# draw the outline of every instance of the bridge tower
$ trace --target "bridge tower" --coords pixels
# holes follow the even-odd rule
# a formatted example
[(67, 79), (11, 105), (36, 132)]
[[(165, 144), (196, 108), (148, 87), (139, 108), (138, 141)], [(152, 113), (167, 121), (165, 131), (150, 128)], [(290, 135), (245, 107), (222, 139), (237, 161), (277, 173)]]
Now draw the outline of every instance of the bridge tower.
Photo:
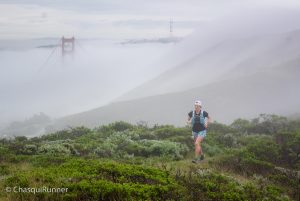
[(67, 54), (73, 54), (75, 49), (75, 39), (74, 37), (70, 38), (66, 38), (63, 36), (61, 40), (61, 44), (62, 56), (65, 56)]
[(174, 37), (173, 36), (173, 20), (171, 17), (169, 24), (170, 22), (170, 38)]

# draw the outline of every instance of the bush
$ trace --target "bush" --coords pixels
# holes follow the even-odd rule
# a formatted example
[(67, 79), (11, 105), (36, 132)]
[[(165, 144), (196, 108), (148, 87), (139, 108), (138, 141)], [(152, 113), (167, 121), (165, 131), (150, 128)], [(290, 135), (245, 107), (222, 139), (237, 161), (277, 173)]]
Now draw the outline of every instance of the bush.
[(247, 150), (255, 155), (255, 158), (260, 159), (258, 160), (267, 161), (276, 164), (279, 158), (279, 148), (277, 144), (271, 139), (263, 138), (261, 138), (251, 142), (247, 145)]
[(254, 154), (250, 152), (245, 149), (241, 150), (238, 150), (232, 151), (223, 156), (216, 159), (211, 162), (219, 169), (224, 169), (240, 174), (247, 176), (251, 176), (254, 174), (265, 175), (269, 175), (273, 173), (274, 171), (275, 166), (273, 164), (255, 159), (255, 158)]
[(180, 144), (175, 142), (166, 141), (148, 140), (149, 141), (144, 141), (142, 142), (145, 147), (147, 147), (146, 150), (147, 154), (151, 156), (160, 156), (170, 158), (174, 160), (184, 159), (182, 158), (186, 155), (189, 150), (189, 148), (185, 145)]
[(236, 119), (230, 126), (232, 128), (239, 131), (240, 132), (244, 133), (248, 133), (249, 131), (252, 127), (252, 125), (250, 121), (248, 120), (243, 119), (239, 118), (240, 119)]
[(185, 128), (175, 128), (174, 126), (170, 126), (169, 125), (161, 127), (160, 127), (154, 130), (154, 134), (156, 135), (158, 139), (165, 139), (176, 136), (190, 136), (191, 131)]
[(214, 122), (210, 124), (208, 128), (208, 130), (211, 134), (211, 132), (216, 133), (230, 133), (234, 131), (234, 129), (229, 126), (227, 126), (227, 125), (216, 122)]
[(32, 155), (37, 153), (37, 149), (38, 149), (36, 145), (30, 144), (26, 144), (28, 145), (25, 145), (22, 151), (23, 155), (24, 154)]
[(52, 155), (35, 155), (30, 157), (29, 162), (35, 167), (42, 167), (57, 166), (67, 161), (69, 158), (68, 156), (60, 155), (56, 156)]
[(10, 155), (11, 155), (10, 150), (6, 147), (0, 147), (0, 162), (7, 161)]
[(9, 174), (9, 167), (6, 165), (0, 165), (0, 176), (6, 175)]
[(29, 179), (31, 178), (26, 175), (19, 173), (18, 173), (14, 175), (5, 179), (5, 186), (12, 187), (16, 186), (25, 187), (29, 187)]
[(95, 154), (101, 157), (105, 157), (122, 158), (130, 156), (141, 156), (145, 157), (160, 156), (178, 160), (184, 157), (190, 149), (184, 144), (167, 140), (157, 140), (141, 139), (140, 135), (137, 131), (125, 130), (126, 131), (115, 132), (111, 133), (111, 135), (103, 140), (103, 142), (98, 145), (94, 150)]
[(296, 132), (287, 132), (277, 133), (275, 136), (276, 141), (279, 145), (278, 149), (280, 154), (279, 161), (280, 164), (287, 165), (291, 168), (298, 169), (300, 168), (300, 145), (299, 147), (300, 141), (300, 131)]
[(197, 169), (195, 170), (189, 170), (188, 174), (180, 177), (180, 181), (182, 182), (182, 185), (189, 189), (189, 196), (186, 200), (196, 200), (194, 201), (203, 200), (214, 200), (218, 201), (229, 200), (264, 200), (289, 201), (288, 197), (285, 197), (282, 190), (267, 184), (265, 185), (258, 186), (250, 182), (243, 184), (238, 183), (230, 177), (217, 173), (210, 171), (200, 171)]
[[(185, 190), (171, 177), (166, 172), (153, 168), (147, 168), (135, 165), (118, 164), (113, 162), (102, 162), (91, 160), (74, 159), (58, 166), (53, 166), (45, 168), (39, 168), (29, 173), (20, 173), (14, 176), (7, 178), (5, 182), (6, 186), (19, 186), (26, 187), (41, 183), (46, 186), (51, 186), (68, 188), (68, 192), (61, 194), (39, 194), (39, 200), (177, 200), (181, 198), (185, 195)], [(24, 193), (20, 193), (16, 194), (11, 194), (14, 199), (12, 200), (23, 200)], [(26, 200), (35, 200), (36, 195), (30, 194), (26, 194)]]
[(74, 147), (74, 146), (70, 140), (56, 140), (58, 141), (54, 141), (46, 142), (39, 147), (38, 149), (38, 153), (42, 154), (59, 155), (77, 155), (79, 154), (77, 150)]
[(224, 146), (225, 147), (232, 148), (237, 146), (237, 140), (235, 135), (231, 133), (228, 133), (224, 135), (220, 135), (217, 139), (219, 143), (220, 144)]
[(216, 145), (211, 145), (207, 143), (203, 143), (202, 146), (203, 152), (208, 155), (212, 157), (213, 156), (215, 156), (221, 153), (223, 153), (223, 150)]
[(254, 123), (253, 132), (258, 133), (272, 134), (286, 130), (287, 127), (288, 129), (288, 121), (286, 117), (279, 116), (272, 114), (260, 114), (259, 118), (253, 120), (253, 122), (255, 122), (257, 123)]
[[(83, 127), (77, 127), (63, 130), (53, 133), (41, 136), (39, 140), (42, 141), (52, 141), (61, 140), (74, 139), (87, 134), (91, 133), (91, 130), (88, 128), (81, 126)], [(36, 137), (34, 140), (37, 141)]]
[(95, 154), (101, 157), (112, 157), (116, 156), (117, 149), (117, 145), (114, 144), (109, 142), (106, 142), (102, 144), (97, 147), (94, 151)]
[(132, 129), (134, 126), (129, 123), (123, 121), (119, 121), (119, 122), (112, 123), (108, 125), (109, 128), (115, 131), (123, 131)]

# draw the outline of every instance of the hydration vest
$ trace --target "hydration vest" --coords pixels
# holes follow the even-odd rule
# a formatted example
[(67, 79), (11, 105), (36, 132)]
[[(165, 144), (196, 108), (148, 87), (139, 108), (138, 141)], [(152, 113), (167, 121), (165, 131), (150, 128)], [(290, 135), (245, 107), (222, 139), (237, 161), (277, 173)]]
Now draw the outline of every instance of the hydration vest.
[[(201, 110), (200, 115), (200, 123), (199, 121), (200, 124), (204, 125), (205, 123), (205, 118), (203, 114), (203, 110)], [(199, 122), (195, 122), (195, 118), (196, 114), (195, 116), (195, 110), (193, 110), (192, 117), (192, 125), (193, 127), (195, 123), (197, 123)]]

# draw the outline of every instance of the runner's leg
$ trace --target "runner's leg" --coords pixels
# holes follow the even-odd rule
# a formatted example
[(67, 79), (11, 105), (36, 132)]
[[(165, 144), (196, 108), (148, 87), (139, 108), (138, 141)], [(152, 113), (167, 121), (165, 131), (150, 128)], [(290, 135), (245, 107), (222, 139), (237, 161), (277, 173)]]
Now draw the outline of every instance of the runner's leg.
[(195, 145), (195, 157), (197, 158), (202, 154), (201, 143), (203, 141), (203, 137), (199, 136), (198, 135), (195, 139), (194, 143)]
[(195, 141), (198, 141), (199, 149), (199, 151), (198, 154), (199, 152), (198, 156), (202, 155), (203, 153), (202, 149), (201, 144), (204, 138), (202, 136), (198, 136), (197, 140)]

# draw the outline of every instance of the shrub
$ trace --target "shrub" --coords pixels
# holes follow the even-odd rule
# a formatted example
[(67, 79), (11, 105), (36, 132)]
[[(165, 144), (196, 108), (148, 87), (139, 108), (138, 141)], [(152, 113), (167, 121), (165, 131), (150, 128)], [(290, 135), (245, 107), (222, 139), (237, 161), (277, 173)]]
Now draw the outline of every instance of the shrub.
[(237, 182), (230, 177), (215, 172), (209, 171), (204, 171), (199, 172), (197, 169), (195, 170), (190, 169), (188, 174), (181, 176), (180, 179), (182, 185), (189, 189), (189, 196), (186, 200), (214, 200), (218, 201), (229, 200), (254, 200), (264, 200), (289, 201), (288, 197), (285, 197), (282, 190), (267, 184), (267, 185), (258, 186), (253, 183), (249, 182), (245, 184), (241, 184)]
[(248, 133), (252, 126), (251, 122), (248, 120), (242, 119), (241, 118), (234, 120), (234, 122), (229, 126), (232, 128), (239, 131), (240, 132), (244, 133)]
[(28, 176), (21, 173), (18, 173), (14, 175), (5, 179), (5, 186), (12, 187), (16, 186), (25, 187), (29, 187), (29, 180), (30, 176), (29, 178)]
[(255, 155), (255, 158), (260, 159), (258, 160), (266, 161), (270, 162), (275, 163), (278, 161), (279, 157), (279, 148), (277, 144), (271, 139), (263, 138), (261, 138), (251, 142), (247, 145), (247, 150)]
[(240, 174), (248, 176), (252, 176), (253, 174), (266, 175), (272, 174), (274, 170), (275, 166), (273, 164), (263, 161), (257, 160), (253, 154), (254, 153), (249, 152), (245, 149), (241, 150), (238, 150), (232, 151), (223, 156), (216, 159), (212, 162), (217, 168), (224, 169)]
[(141, 143), (146, 147), (146, 151), (148, 155), (153, 156), (158, 156), (167, 157), (176, 160), (182, 159), (185, 154), (189, 151), (189, 148), (185, 145), (180, 144), (175, 142), (166, 141), (150, 140), (145, 140)]
[(44, 154), (57, 155), (61, 155), (61, 154), (65, 155), (69, 155), (74, 154), (72, 155), (77, 155), (79, 154), (70, 140), (56, 140), (58, 141), (54, 141), (46, 142), (39, 147), (38, 149), (38, 153)]
[(237, 145), (237, 140), (235, 135), (231, 133), (228, 133), (224, 135), (220, 135), (217, 139), (219, 143), (220, 144), (226, 147), (236, 147)]
[(208, 128), (209, 133), (213, 132), (214, 133), (230, 133), (234, 131), (234, 129), (229, 126), (227, 126), (227, 125), (216, 122), (214, 122), (210, 124)]
[(9, 167), (6, 165), (0, 165), (0, 175), (3, 176), (1, 175), (5, 175), (9, 174)]
[(117, 121), (119, 122), (112, 123), (107, 126), (110, 127), (112, 130), (117, 131), (123, 131), (128, 130), (133, 128), (134, 126), (129, 123), (122, 121)]
[(15, 141), (20, 142), (24, 142), (28, 140), (26, 136), (16, 136), (14, 139)]
[(37, 149), (38, 149), (36, 145), (32, 144), (29, 144), (25, 145), (22, 151), (23, 154), (28, 154), (29, 155), (36, 154), (37, 153)]
[(106, 143), (103, 143), (97, 147), (94, 151), (95, 154), (101, 157), (112, 157), (116, 155), (117, 144), (116, 146), (115, 144), (108, 142), (104, 142)]
[(287, 164), (290, 168), (299, 169), (300, 167), (300, 145), (299, 147), (300, 141), (300, 131), (296, 132), (287, 132), (277, 133), (275, 136), (276, 141), (279, 146), (278, 148), (280, 156), (279, 159), (279, 163), (285, 165)]
[[(45, 168), (40, 168), (36, 169), (32, 172), (23, 172), (11, 177), (7, 178), (5, 182), (7, 186), (20, 186), (25, 187), (41, 183), (46, 186), (51, 186), (68, 188), (68, 192), (61, 194), (39, 194), (39, 200), (178, 200), (182, 199), (185, 194), (185, 190), (167, 173), (154, 168), (146, 168), (141, 166), (133, 165), (119, 164), (112, 162), (103, 162), (91, 160), (74, 159), (58, 166), (53, 166)], [(17, 194), (11, 194), (14, 200), (23, 200), (22, 193)], [(36, 195), (28, 194), (27, 200), (34, 200)]]
[[(87, 134), (92, 132), (91, 131), (89, 128), (83, 127), (78, 127), (67, 129), (66, 129), (49, 134), (41, 136), (40, 139), (41, 141), (45, 141), (45, 140), (49, 141), (64, 140), (70, 139), (74, 139)], [(35, 141), (38, 139), (34, 139)]]
[(69, 158), (68, 156), (60, 155), (57, 156), (53, 155), (35, 155), (30, 157), (29, 162), (35, 167), (43, 167), (56, 166), (61, 164), (67, 161)]
[(221, 153), (223, 153), (223, 150), (216, 145), (211, 145), (207, 143), (203, 143), (202, 146), (203, 152), (208, 155), (211, 156), (215, 156)]
[(0, 162), (5, 161), (7, 161), (8, 157), (11, 155), (10, 150), (6, 147), (2, 147), (1, 145), (0, 150)]
[(183, 128), (176, 128), (173, 126), (166, 125), (158, 128), (154, 130), (154, 135), (156, 135), (158, 139), (167, 139), (171, 137), (180, 136), (190, 136), (191, 131), (189, 129)]

